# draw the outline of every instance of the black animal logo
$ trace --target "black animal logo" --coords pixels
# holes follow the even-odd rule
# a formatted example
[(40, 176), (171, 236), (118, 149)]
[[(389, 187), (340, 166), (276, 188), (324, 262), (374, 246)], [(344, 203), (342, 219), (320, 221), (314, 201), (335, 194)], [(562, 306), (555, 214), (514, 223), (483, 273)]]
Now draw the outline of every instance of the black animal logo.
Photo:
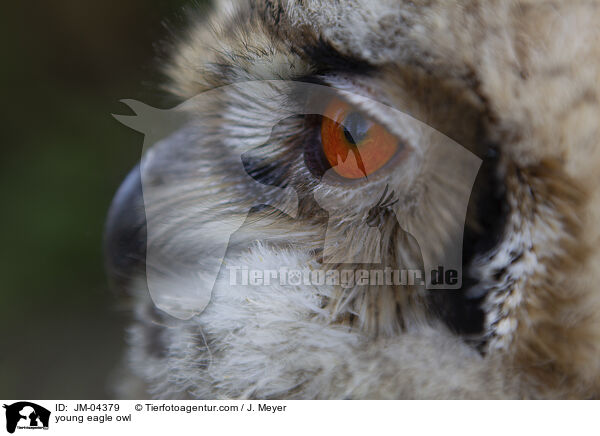
[(9, 433), (14, 433), (18, 424), (20, 427), (43, 428), (48, 428), (51, 412), (43, 407), (31, 402), (18, 402), (11, 405), (6, 405), (2, 406), (6, 409), (6, 428)]

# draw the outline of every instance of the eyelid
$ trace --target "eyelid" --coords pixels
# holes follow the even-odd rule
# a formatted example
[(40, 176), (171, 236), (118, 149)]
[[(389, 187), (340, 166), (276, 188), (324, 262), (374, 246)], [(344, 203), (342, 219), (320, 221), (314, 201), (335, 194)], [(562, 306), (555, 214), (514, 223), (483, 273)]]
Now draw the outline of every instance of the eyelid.
[[(306, 122), (305, 138), (314, 138), (313, 140), (307, 139), (305, 145), (317, 140), (314, 145), (306, 145), (304, 149), (304, 166), (309, 169), (313, 176), (322, 181), (322, 176), (326, 171), (315, 171), (307, 165), (307, 152), (309, 148), (322, 150), (320, 130), (322, 118), (328, 105), (334, 98), (354, 108), (366, 118), (389, 132), (402, 146), (388, 161), (368, 176), (370, 182), (389, 176), (391, 169), (409, 159), (416, 164), (421, 161), (421, 157), (428, 147), (422, 148), (420, 144), (423, 133), (418, 121), (405, 113), (372, 98), (364, 87), (356, 86), (356, 81), (334, 81), (328, 76), (309, 81), (316, 85), (314, 91), (308, 87), (299, 86), (298, 100), (303, 107)], [(346, 185), (358, 181), (339, 176), (339, 180), (335, 184)], [(335, 180), (329, 180), (325, 183), (333, 183)], [(332, 174), (332, 179), (336, 178), (336, 174)], [(301, 92), (308, 89), (310, 92)]]
[[(406, 144), (410, 145), (402, 129), (398, 129), (398, 124), (396, 120), (399, 116), (403, 115), (414, 118), (399, 109), (395, 108), (387, 102), (380, 101), (372, 95), (376, 92), (369, 90), (361, 84), (361, 78), (349, 78), (342, 73), (333, 73), (325, 76), (312, 76), (306, 80), (310, 82), (324, 86), (332, 90), (332, 95), (357, 109), (360, 112), (374, 122), (380, 124)], [(327, 102), (319, 101), (320, 96), (316, 96), (317, 101), (311, 103), (322, 107), (323, 111), (327, 105)], [(394, 116), (389, 118), (381, 116), (384, 111), (392, 112)]]

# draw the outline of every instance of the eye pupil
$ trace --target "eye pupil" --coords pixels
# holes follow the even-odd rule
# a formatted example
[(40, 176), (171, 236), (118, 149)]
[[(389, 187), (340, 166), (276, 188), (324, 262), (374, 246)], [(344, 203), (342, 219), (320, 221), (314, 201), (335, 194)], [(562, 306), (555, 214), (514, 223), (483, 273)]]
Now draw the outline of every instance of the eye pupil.
[(367, 136), (371, 127), (371, 122), (364, 117), (358, 112), (351, 112), (345, 119), (343, 122), (344, 132), (345, 139), (352, 145), (357, 145), (361, 143)]
[(381, 168), (394, 157), (400, 148), (398, 139), (388, 131), (385, 127), (369, 118), (346, 102), (333, 98), (323, 113), (321, 125), (321, 153), (326, 167), (331, 168), (338, 174), (347, 179), (360, 179), (372, 174)]

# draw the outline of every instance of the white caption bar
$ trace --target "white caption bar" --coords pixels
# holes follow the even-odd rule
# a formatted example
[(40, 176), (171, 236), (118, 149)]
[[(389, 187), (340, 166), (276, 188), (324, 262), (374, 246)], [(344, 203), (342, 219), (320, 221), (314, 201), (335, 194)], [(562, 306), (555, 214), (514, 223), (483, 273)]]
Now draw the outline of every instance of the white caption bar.
[(415, 435), (419, 434), (470, 435), (542, 434), (546, 435), (587, 434), (597, 426), (593, 421), (597, 411), (597, 402), (529, 402), (507, 401), (502, 402), (448, 401), (146, 401), (86, 401), (0, 400), (4, 406), (0, 434), (31, 435), (74, 435), (141, 434), (148, 435), (183, 434), (211, 434), (278, 435), (298, 434), (309, 436), (324, 434), (362, 435), (369, 436), (379, 434)]

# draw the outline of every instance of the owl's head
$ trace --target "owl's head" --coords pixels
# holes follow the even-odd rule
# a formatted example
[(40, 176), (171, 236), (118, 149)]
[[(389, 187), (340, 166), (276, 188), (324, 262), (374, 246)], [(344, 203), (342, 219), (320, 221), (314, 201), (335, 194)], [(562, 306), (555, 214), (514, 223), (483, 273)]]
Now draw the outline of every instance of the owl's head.
[[(184, 102), (168, 115), (180, 120), (173, 132), (151, 146), (117, 196), (109, 218), (107, 238), (109, 264), (120, 285), (128, 289), (147, 277), (149, 287), (168, 291), (158, 308), (180, 314), (190, 305), (205, 308), (222, 261), (240, 263), (244, 253), (265, 247), (295, 265), (300, 258), (308, 268), (406, 270), (423, 271), (422, 279), (408, 283), (362, 283), (307, 286), (305, 292), (318, 293), (328, 320), (374, 337), (395, 335), (441, 321), (455, 334), (464, 336), (485, 356), (499, 356), (537, 389), (561, 395), (595, 395), (599, 388), (600, 330), (596, 285), (600, 269), (597, 244), (600, 233), (600, 198), (596, 192), (600, 175), (600, 45), (600, 8), (585, 2), (510, 1), (493, 3), (476, 0), (451, 3), (439, 1), (254, 1), (219, 1), (208, 18), (196, 18), (165, 69), (170, 79), (169, 90)], [(439, 267), (458, 273), (435, 287), (430, 274)], [(188, 297), (199, 289), (206, 291), (198, 304)]]

